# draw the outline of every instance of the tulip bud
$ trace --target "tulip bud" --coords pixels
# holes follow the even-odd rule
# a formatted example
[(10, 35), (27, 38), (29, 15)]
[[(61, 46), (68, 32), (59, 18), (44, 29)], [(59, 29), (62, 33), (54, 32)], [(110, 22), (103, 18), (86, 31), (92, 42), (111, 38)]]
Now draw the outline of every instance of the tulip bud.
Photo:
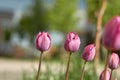
[(111, 50), (120, 50), (120, 16), (116, 16), (114, 17), (108, 21), (106, 25), (105, 26), (103, 33), (102, 40), (103, 45), (108, 49)]
[(99, 80), (109, 80), (110, 78), (110, 74), (109, 70), (104, 70), (100, 75)]
[(87, 45), (84, 49), (83, 53), (82, 54), (82, 58), (86, 61), (92, 61), (94, 59), (95, 55), (95, 48), (94, 44), (91, 44)]
[(118, 54), (114, 53), (112, 53), (109, 58), (109, 68), (112, 69), (117, 69), (119, 65), (119, 58)]
[(51, 44), (51, 40), (50, 35), (46, 32), (39, 32), (36, 38), (36, 48), (41, 51), (45, 51), (49, 49)]
[(73, 52), (79, 51), (78, 50), (81, 42), (80, 41), (80, 40), (79, 36), (74, 32), (69, 32), (71, 33), (68, 33), (66, 38), (64, 46), (66, 51)]

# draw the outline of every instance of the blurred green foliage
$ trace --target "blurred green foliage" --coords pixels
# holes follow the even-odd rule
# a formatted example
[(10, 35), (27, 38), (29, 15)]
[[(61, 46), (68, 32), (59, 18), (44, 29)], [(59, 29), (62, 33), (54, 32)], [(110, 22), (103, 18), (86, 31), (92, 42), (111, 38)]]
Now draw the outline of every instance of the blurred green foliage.
[[(64, 73), (62, 71), (56, 72), (58, 70), (53, 70), (52, 72), (51, 67), (53, 66), (52, 64), (56, 61), (55, 60), (50, 62), (51, 61), (47, 62), (46, 60), (47, 67), (45, 68), (47, 69), (46, 72), (43, 72), (39, 75), (41, 76), (41, 80), (52, 80), (50, 79), (55, 80), (64, 80), (65, 78), (65, 73), (67, 65), (67, 60), (69, 58), (63, 59), (65, 60), (61, 59), (59, 61), (57, 60), (56, 62), (60, 64), (61, 66), (58, 67), (61, 68), (64, 66), (65, 66)], [(83, 61), (80, 56), (80, 55), (75, 53), (75, 55), (74, 53), (71, 57), (70, 69), (69, 74), (69, 80), (79, 80), (80, 78), (82, 68), (83, 62)], [(93, 64), (92, 62), (88, 62), (86, 65), (85, 71), (86, 69), (85, 73), (84, 80), (97, 80), (98, 76), (95, 74)], [(37, 70), (33, 70), (35, 71), (33, 73), (31, 77), (29, 73), (25, 73), (24, 71), (23, 80), (35, 80), (36, 76)]]
[(43, 2), (40, 0), (34, 0), (33, 3), (33, 4), (30, 8), (30, 10), (26, 11), (24, 15), (23, 14), (21, 21), (20, 19), (19, 28), (18, 26), (17, 30), (21, 36), (22, 37), (26, 34), (28, 34), (30, 37), (32, 42), (33, 39), (34, 41), (34, 36), (40, 31), (47, 30), (48, 29), (47, 18), (47, 12), (44, 8), (43, 6)]
[(119, 5), (120, 1), (120, 0), (115, 0), (117, 1), (112, 0), (108, 0), (108, 5), (106, 9), (105, 15), (103, 16), (104, 18), (103, 19), (103, 23), (107, 23), (105, 22), (107, 21), (114, 16), (119, 15), (120, 15), (120, 3)]
[(78, 20), (79, 19), (75, 18), (75, 14), (78, 9), (78, 4), (79, 6), (78, 1), (79, 0), (56, 0), (54, 5), (53, 6), (53, 7), (50, 11), (49, 17), (50, 21), (49, 19), (50, 23), (50, 28), (53, 30), (57, 30), (65, 33), (66, 32), (70, 31), (74, 29), (75, 29), (76, 25), (76, 23)]
[(11, 34), (11, 30), (5, 30), (4, 33), (4, 41), (6, 41), (6, 42), (10, 40)]
[[(107, 21), (114, 16), (119, 15), (120, 15), (120, 3), (119, 5), (120, 1), (120, 0), (114, 0), (116, 1), (112, 0), (107, 0), (108, 2), (107, 7), (104, 14), (103, 19), (103, 27)], [(87, 6), (88, 10), (87, 8), (88, 12), (88, 16), (89, 20), (93, 22), (95, 25), (97, 20), (97, 15), (100, 9), (100, 7), (102, 3), (103, 0), (87, 0), (87, 4), (88, 8)]]
[[(72, 1), (66, 0), (55, 0), (54, 5), (53, 3), (52, 8), (46, 8), (46, 6), (44, 2), (42, 1), (44, 0), (33, 0), (33, 5), (30, 6), (28, 10), (26, 10), (26, 11), (22, 17), (20, 21), (19, 26), (17, 29), (17, 31), (21, 36), (22, 37), (26, 34), (28, 34), (30, 37), (31, 41), (33, 41), (36, 34), (40, 31), (57, 30), (63, 32), (67, 32), (74, 29), (75, 25), (77, 21), (77, 17), (76, 19), (74, 15), (77, 10), (77, 4), (78, 6), (77, 0), (70, 0)], [(49, 4), (51, 4), (50, 2)]]

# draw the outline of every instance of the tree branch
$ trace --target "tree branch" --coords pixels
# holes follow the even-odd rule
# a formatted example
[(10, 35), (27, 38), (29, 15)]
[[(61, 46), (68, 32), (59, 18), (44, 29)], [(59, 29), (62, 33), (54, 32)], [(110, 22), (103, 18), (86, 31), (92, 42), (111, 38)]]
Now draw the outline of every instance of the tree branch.
[(94, 63), (95, 61), (95, 67), (96, 67), (99, 60), (99, 56), (100, 44), (100, 35), (102, 24), (102, 19), (107, 5), (107, 0), (103, 0), (102, 7), (101, 5), (100, 12), (98, 14), (97, 19), (96, 32), (95, 36), (95, 40), (96, 52), (95, 58)]

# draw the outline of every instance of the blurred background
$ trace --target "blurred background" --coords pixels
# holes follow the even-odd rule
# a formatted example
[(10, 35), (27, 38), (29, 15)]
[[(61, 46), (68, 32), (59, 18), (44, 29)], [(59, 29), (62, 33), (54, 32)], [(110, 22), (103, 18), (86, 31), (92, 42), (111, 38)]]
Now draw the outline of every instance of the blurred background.
[[(63, 45), (66, 34), (67, 33), (71, 31), (74, 31), (78, 33), (81, 39), (81, 43), (79, 52), (74, 54), (73, 54), (72, 58), (70, 76), (70, 80), (78, 80), (80, 76), (81, 69), (83, 62), (81, 58), (81, 54), (85, 45), (92, 43), (94, 43), (95, 39), (95, 30), (97, 19), (97, 15), (100, 9), (101, 4), (103, 0), (0, 0), (0, 80), (35, 80), (36, 73), (38, 64), (38, 61), (40, 53), (39, 51), (35, 49), (35, 38), (38, 32), (41, 31), (46, 31), (50, 33), (52, 40), (52, 45), (49, 51), (47, 51), (44, 55), (43, 61), (42, 65), (41, 80), (63, 80), (66, 68), (66, 66), (68, 55), (66, 51), (64, 49)], [(112, 17), (116, 15), (120, 15), (120, 4), (119, 6), (120, 1), (119, 0), (113, 1), (115, 0), (108, 0), (108, 4), (105, 13), (103, 17), (103, 22), (102, 27), (104, 28), (105, 23)], [(86, 69), (86, 70), (90, 70), (89, 72), (85, 74), (85, 80), (97, 80), (100, 73), (95, 73), (93, 66), (93, 62), (89, 63)], [(102, 45), (100, 47), (100, 58), (99, 71), (103, 70), (104, 66), (103, 65), (105, 58), (106, 51)], [(117, 72), (113, 75), (115, 76), (117, 75), (119, 71), (115, 71)]]

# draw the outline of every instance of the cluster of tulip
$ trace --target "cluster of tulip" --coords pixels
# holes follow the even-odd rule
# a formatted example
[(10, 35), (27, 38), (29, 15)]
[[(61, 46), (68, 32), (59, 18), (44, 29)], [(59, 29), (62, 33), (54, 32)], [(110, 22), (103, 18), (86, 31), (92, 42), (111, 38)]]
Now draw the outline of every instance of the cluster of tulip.
[[(102, 39), (103, 43), (108, 50), (113, 51), (120, 50), (120, 41), (119, 43), (120, 37), (120, 17), (118, 16), (117, 16), (113, 18), (109, 21), (108, 22), (105, 27)], [(69, 56), (68, 63), (65, 76), (65, 80), (68, 80), (68, 76), (70, 61), (72, 53), (77, 52), (79, 50), (80, 44), (81, 43), (80, 38), (77, 33), (73, 32), (69, 32), (66, 37), (66, 39), (64, 45), (65, 50), (69, 52)], [(40, 59), (39, 64), (37, 78), (36, 80), (39, 80), (40, 76), (39, 77), (41, 62), (41, 60), (43, 52), (49, 49), (51, 44), (51, 40), (50, 35), (46, 32), (39, 32), (36, 38), (36, 48), (41, 51)], [(113, 52), (109, 57), (107, 63), (106, 63), (107, 65), (102, 73), (101, 74), (99, 78), (99, 80), (112, 80), (112, 72), (113, 70), (118, 68), (119, 62), (119, 57), (117, 53)], [(93, 60), (95, 56), (95, 48), (94, 44), (90, 44), (86, 46), (83, 51), (82, 56), (82, 57), (84, 61), (84, 63), (80, 78), (80, 80), (83, 80), (84, 76), (84, 72), (85, 64), (88, 62)], [(111, 74), (107, 68), (107, 66), (111, 69)], [(118, 79), (113, 79), (116, 80)]]
[[(120, 59), (118, 54), (116, 52), (120, 50), (120, 16), (116, 16), (114, 17), (107, 22), (105, 26), (104, 32), (103, 33), (102, 42), (104, 46), (105, 46), (108, 51), (109, 52), (110, 52), (108, 55), (108, 60), (106, 64), (106, 66), (104, 70), (101, 74), (100, 76), (100, 80), (117, 80), (117, 78), (112, 79), (112, 73), (114, 69), (117, 69), (120, 63)], [(107, 65), (111, 70), (111, 72), (109, 72), (108, 68), (107, 70)]]

